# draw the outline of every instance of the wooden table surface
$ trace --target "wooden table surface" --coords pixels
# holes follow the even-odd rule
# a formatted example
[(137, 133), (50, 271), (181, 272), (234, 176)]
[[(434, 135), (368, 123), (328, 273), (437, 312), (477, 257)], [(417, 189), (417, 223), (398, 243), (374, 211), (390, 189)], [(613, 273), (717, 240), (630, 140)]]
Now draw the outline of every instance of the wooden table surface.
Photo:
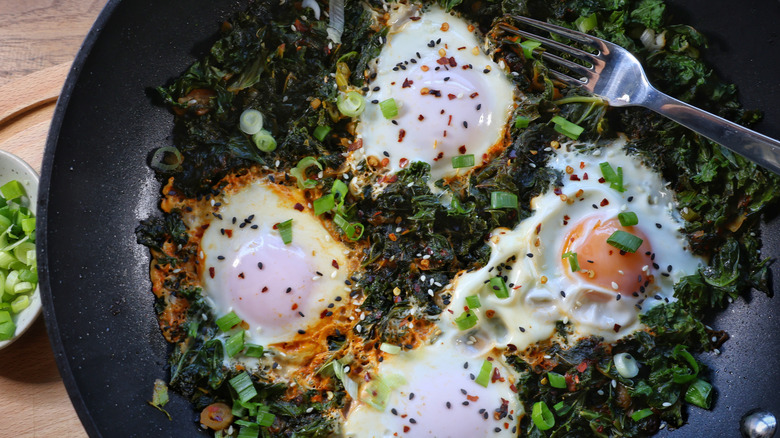
[[(54, 108), (54, 103), (72, 62), (85, 36), (107, 0), (0, 0), (0, 148), (17, 154), (39, 171), (46, 136)], [(29, 331), (13, 344), (0, 351), (0, 410), (2, 417), (0, 436), (17, 437), (82, 437), (86, 435), (67, 394), (58, 370), (41, 316)]]

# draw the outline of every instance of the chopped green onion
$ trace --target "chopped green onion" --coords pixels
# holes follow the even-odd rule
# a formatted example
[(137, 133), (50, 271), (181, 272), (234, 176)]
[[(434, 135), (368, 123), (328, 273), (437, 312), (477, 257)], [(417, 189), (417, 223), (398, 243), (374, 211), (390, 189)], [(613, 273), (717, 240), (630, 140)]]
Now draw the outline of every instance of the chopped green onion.
[(365, 110), (365, 99), (361, 94), (355, 91), (352, 91), (346, 94), (340, 94), (337, 100), (337, 107), (342, 114), (348, 117), (357, 117)]
[(493, 364), (489, 361), (485, 360), (482, 364), (478, 375), (475, 380), (476, 383), (486, 388), (490, 382), (490, 378), (493, 370)]
[(0, 187), (0, 192), (6, 201), (11, 201), (20, 198), (26, 194), (26, 192), (24, 188), (20, 182), (16, 180), (12, 180)]
[(577, 19), (576, 19), (574, 23), (581, 32), (586, 33), (591, 30), (597, 27), (598, 23), (597, 16), (595, 12), (588, 16), (581, 16)]
[(467, 296), (465, 299), (467, 306), (471, 309), (475, 309), (481, 307), (481, 302), (480, 304), (479, 296), (475, 295), (471, 295), (473, 296)]
[(268, 427), (272, 425), (275, 419), (275, 415), (267, 411), (258, 412), (257, 421), (260, 426), (264, 427)]
[(497, 298), (504, 299), (509, 297), (509, 291), (502, 277), (494, 277), (489, 280), (489, 285), (491, 289), (495, 294)]
[(386, 119), (392, 119), (398, 115), (398, 107), (394, 98), (389, 98), (379, 103), (380, 109), (383, 115)]
[[(26, 265), (31, 266), (35, 261), (35, 244), (29, 242), (23, 242), (21, 243), (13, 249), (14, 256), (20, 261)], [(32, 252), (33, 258), (31, 259), (29, 258), (30, 252)]]
[(382, 343), (380, 346), (380, 350), (386, 353), (391, 354), (397, 354), (401, 352), (401, 347), (399, 346), (387, 343)]
[(328, 126), (318, 125), (315, 129), (313, 133), (313, 136), (318, 140), (322, 142), (325, 138), (330, 132), (332, 128)]
[(332, 186), (331, 191), (334, 195), (334, 199), (340, 204), (338, 205), (343, 205), (345, 199), (348, 192), (348, 187), (343, 181), (339, 180), (335, 180)]
[(257, 392), (249, 374), (244, 371), (229, 380), (231, 387), (236, 391), (238, 398), (241, 402), (246, 402), (257, 396)]
[(685, 394), (685, 401), (704, 409), (710, 409), (712, 398), (712, 385), (704, 380), (698, 379), (692, 383)]
[(282, 239), (283, 243), (288, 244), (292, 243), (293, 236), (292, 223), (293, 219), (287, 219), (289, 220), (276, 224), (275, 226), (278, 230)]
[(474, 327), (477, 323), (478, 319), (476, 314), (472, 312), (463, 312), (461, 315), (455, 318), (455, 322), (460, 331), (467, 330)]
[(632, 378), (639, 374), (639, 364), (633, 356), (628, 353), (617, 353), (613, 358), (613, 363), (614, 361), (616, 371), (624, 378)]
[(574, 140), (575, 140), (581, 135), (584, 130), (584, 128), (565, 119), (559, 116), (554, 116), (550, 121), (555, 124), (554, 129), (558, 132)]
[(301, 189), (311, 188), (317, 185), (316, 181), (306, 178), (306, 170), (312, 166), (316, 166), (319, 170), (323, 169), (322, 165), (312, 156), (302, 158), (295, 167), (289, 173), (296, 178), (298, 186)]
[(9, 340), (14, 336), (16, 329), (16, 325), (11, 321), (0, 323), (0, 341)]
[(567, 405), (562, 401), (560, 401), (553, 406), (553, 409), (558, 416), (561, 416), (566, 414), (570, 411), (573, 406), (574, 405)]
[(263, 356), (264, 352), (264, 348), (260, 345), (249, 343), (245, 343), (244, 345), (246, 349), (244, 355), (250, 357), (259, 358)]
[(691, 371), (679, 366), (673, 366), (672, 371), (672, 378), (675, 383), (687, 383), (696, 379), (700, 370), (699, 365), (695, 358), (687, 351), (683, 345), (677, 345), (673, 350), (672, 354), (673, 358), (678, 359), (681, 357), (687, 362), (690, 367)]
[(260, 111), (253, 109), (246, 109), (240, 116), (239, 123), (239, 127), (241, 131), (248, 135), (253, 135), (261, 131), (263, 127), (264, 118)]
[[(237, 420), (234, 422), (240, 426), (239, 432), (236, 438), (258, 438), (260, 433), (260, 426), (257, 424), (245, 422), (242, 420)], [(245, 423), (240, 425), (239, 422)]]
[(533, 51), (537, 48), (541, 46), (541, 42), (533, 40), (527, 40), (520, 43), (520, 45), (523, 51), (524, 55), (526, 59), (530, 59), (532, 57)]
[(9, 294), (14, 294), (14, 288), (19, 282), (19, 271), (15, 270), (11, 270), (6, 277), (4, 287), (4, 291)]
[(514, 123), (515, 128), (520, 129), (525, 128), (529, 125), (530, 121), (530, 118), (523, 116), (519, 116), (515, 118)]
[(475, 158), (473, 154), (464, 155), (456, 156), (452, 157), (452, 168), (458, 168), (473, 167), (475, 163)]
[(270, 152), (276, 149), (277, 145), (277, 142), (269, 131), (263, 129), (253, 135), (252, 134), (252, 139), (258, 149), (263, 152)]
[(177, 148), (170, 146), (165, 146), (157, 149), (153, 155), (150, 162), (150, 166), (155, 170), (163, 172), (174, 170), (180, 166), (184, 159), (182, 154)]
[(653, 415), (653, 411), (649, 408), (647, 408), (634, 412), (631, 416), (632, 420), (637, 421), (639, 421), (643, 419), (652, 415)]
[(517, 209), (518, 207), (518, 200), (517, 195), (508, 192), (500, 191), (496, 191), (491, 193), (491, 208), (496, 209), (510, 208)]
[(632, 226), (638, 224), (638, 218), (635, 212), (622, 212), (618, 214), (618, 220), (622, 226)]
[(314, 215), (320, 215), (331, 210), (336, 206), (333, 194), (325, 195), (313, 201)]
[(33, 291), (35, 287), (32, 283), (28, 282), (21, 282), (21, 281), (14, 285), (13, 293), (19, 295), (17, 294), (22, 294)]
[(334, 216), (334, 221), (336, 225), (340, 227), (346, 236), (351, 240), (355, 241), (362, 237), (364, 230), (364, 226), (360, 223), (351, 223), (339, 213)]
[(626, 190), (623, 186), (623, 176), (622, 167), (618, 167), (617, 172), (614, 171), (611, 166), (608, 162), (603, 162), (599, 164), (603, 177), (605, 181), (610, 183), (610, 187), (620, 192), (624, 192)]
[(229, 357), (233, 357), (244, 349), (244, 330), (239, 330), (228, 338), (225, 342), (225, 349)]
[(367, 396), (363, 399), (366, 403), (380, 411), (384, 411), (387, 406), (387, 402), (391, 393), (391, 389), (380, 376), (376, 376), (373, 380), (369, 382), (364, 392)]
[(551, 428), (555, 425), (555, 419), (552, 413), (544, 401), (535, 402), (532, 408), (532, 412), (531, 417), (534, 424), (538, 429), (542, 431), (547, 430)]
[(33, 234), (34, 234), (36, 227), (36, 220), (33, 216), (33, 218), (28, 218), (21, 221), (21, 226), (24, 233), (28, 235)]
[(153, 395), (152, 400), (150, 404), (162, 412), (166, 413), (170, 420), (170, 415), (162, 408), (169, 402), (168, 388), (164, 380), (160, 379), (156, 379), (154, 383), (153, 390)]
[(238, 324), (242, 321), (234, 311), (230, 311), (229, 313), (217, 319), (216, 322), (217, 325), (221, 331), (226, 332)]
[(547, 375), (550, 386), (556, 388), (567, 388), (566, 380), (565, 376), (555, 372), (549, 371)]
[(621, 230), (617, 230), (607, 239), (607, 243), (623, 251), (633, 253), (642, 245), (643, 241), (642, 239), (630, 233)]
[(570, 265), (570, 267), (572, 272), (576, 272), (580, 270), (580, 267), (578, 261), (578, 257), (576, 252), (572, 252), (570, 251), (571, 252), (567, 252), (562, 255), (562, 259), (567, 259)]

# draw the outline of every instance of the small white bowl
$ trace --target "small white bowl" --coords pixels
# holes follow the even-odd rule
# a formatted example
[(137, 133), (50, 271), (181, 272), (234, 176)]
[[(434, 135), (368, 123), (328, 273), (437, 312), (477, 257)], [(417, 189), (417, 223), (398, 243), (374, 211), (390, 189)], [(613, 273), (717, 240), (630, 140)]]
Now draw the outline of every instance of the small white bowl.
[[(17, 180), (21, 182), (26, 190), (29, 201), (28, 207), (37, 215), (37, 197), (38, 193), (39, 177), (33, 168), (20, 158), (8, 152), (0, 150), (0, 186), (11, 180)], [(0, 341), (0, 349), (5, 348), (23, 335), (41, 313), (42, 307), (39, 287), (37, 287), (30, 298), (30, 305), (16, 316), (16, 324), (17, 328), (15, 336), (9, 340), (4, 341)]]

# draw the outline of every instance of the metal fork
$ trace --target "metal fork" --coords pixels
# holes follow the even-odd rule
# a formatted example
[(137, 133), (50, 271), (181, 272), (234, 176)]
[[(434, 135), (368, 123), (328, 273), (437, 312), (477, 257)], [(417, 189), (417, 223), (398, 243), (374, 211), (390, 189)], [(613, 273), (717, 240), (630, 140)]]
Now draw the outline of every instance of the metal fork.
[(615, 44), (602, 39), (555, 25), (520, 16), (511, 16), (517, 21), (564, 37), (570, 40), (595, 49), (599, 52), (595, 54), (503, 24), (499, 25), (503, 30), (537, 41), (546, 46), (591, 64), (590, 68), (545, 51), (541, 55), (548, 62), (565, 67), (574, 75), (580, 75), (582, 80), (554, 70), (550, 70), (551, 75), (569, 85), (582, 87), (605, 100), (612, 106), (641, 106), (652, 110), (688, 128), (774, 172), (780, 174), (780, 142), (664, 94), (651, 86), (639, 61), (627, 50)]

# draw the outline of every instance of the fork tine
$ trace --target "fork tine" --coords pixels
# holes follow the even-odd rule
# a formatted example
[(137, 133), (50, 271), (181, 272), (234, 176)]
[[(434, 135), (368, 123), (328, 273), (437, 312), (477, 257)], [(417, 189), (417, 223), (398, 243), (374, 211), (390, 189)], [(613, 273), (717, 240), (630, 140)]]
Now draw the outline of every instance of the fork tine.
[(583, 44), (602, 50), (603, 46), (603, 40), (569, 29), (556, 25), (517, 15), (509, 15), (513, 18), (528, 25), (545, 30), (551, 33), (560, 35), (577, 42)]
[(580, 80), (559, 72), (554, 70), (548, 70), (549, 74), (558, 80), (570, 86), (577, 87), (583, 87), (587, 88), (587, 83)]
[(594, 55), (582, 50), (558, 42), (544, 37), (503, 24), (498, 25), (506, 31), (523, 37), (527, 39), (538, 41), (544, 46), (553, 48), (561, 52), (566, 53), (583, 61), (595, 64), (598, 59)]
[(564, 67), (571, 71), (573, 73), (584, 77), (588, 79), (589, 81), (594, 79), (598, 76), (592, 69), (565, 59), (547, 52), (543, 52), (542, 57), (546, 60)]

